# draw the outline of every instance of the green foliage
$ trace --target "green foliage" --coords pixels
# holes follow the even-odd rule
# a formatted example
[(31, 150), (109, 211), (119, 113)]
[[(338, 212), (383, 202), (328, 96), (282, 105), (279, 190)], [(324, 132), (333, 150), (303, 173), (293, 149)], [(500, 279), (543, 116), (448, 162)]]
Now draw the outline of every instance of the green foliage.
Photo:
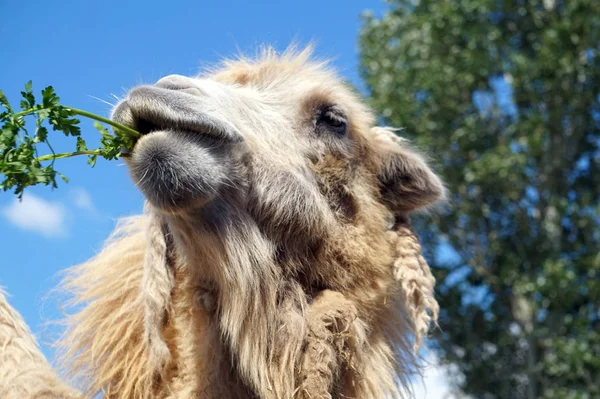
[[(57, 176), (68, 182), (66, 177), (54, 169), (54, 160), (79, 155), (87, 155), (89, 165), (94, 166), (98, 156), (111, 160), (120, 157), (122, 149), (132, 148), (139, 133), (127, 127), (115, 123), (105, 118), (80, 110), (60, 105), (60, 100), (50, 85), (42, 91), (42, 102), (37, 104), (32, 89), (32, 82), (29, 80), (21, 94), (20, 106), (23, 111), (15, 113), (4, 93), (0, 90), (0, 106), (5, 109), (0, 114), (1, 131), (0, 136), (0, 173), (3, 177), (0, 187), (3, 191), (14, 189), (15, 194), (21, 197), (26, 187), (39, 184), (57, 186)], [(88, 150), (86, 143), (82, 136), (76, 114), (98, 120), (113, 126), (116, 134), (112, 136), (101, 123), (95, 122), (95, 126), (102, 136), (100, 149)], [(45, 124), (52, 126), (53, 131), (61, 131), (64, 135), (76, 138), (75, 152), (56, 154), (52, 148), (48, 139), (48, 128)], [(33, 116), (35, 120), (35, 132), (30, 135), (26, 127), (25, 116)], [(45, 144), (52, 154), (38, 156), (37, 149), (39, 144)]]
[[(403, 133), (434, 156), (451, 194), (448, 211), (434, 218), (434, 222), (421, 229), (439, 283), (437, 291), (442, 310), (436, 347), (446, 362), (453, 363), (465, 378), (460, 388), (475, 397), (496, 398), (530, 398), (539, 397), (588, 398), (600, 396), (600, 109), (600, 2), (592, 0), (536, 0), (514, 1), (478, 0), (452, 1), (426, 0), (391, 0), (389, 12), (380, 18), (366, 14), (360, 40), (362, 73), (370, 91), (372, 103), (387, 124), (404, 128)], [(456, 252), (433, 253), (442, 240)]]

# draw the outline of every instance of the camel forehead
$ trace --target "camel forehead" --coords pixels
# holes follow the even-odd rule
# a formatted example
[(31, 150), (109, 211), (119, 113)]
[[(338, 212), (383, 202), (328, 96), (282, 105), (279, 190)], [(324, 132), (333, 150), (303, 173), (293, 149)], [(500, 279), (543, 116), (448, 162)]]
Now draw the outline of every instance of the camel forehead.
[(251, 88), (259, 92), (266, 93), (271, 100), (286, 102), (290, 101), (299, 104), (302, 110), (309, 113), (320, 103), (340, 105), (342, 109), (346, 112), (355, 131), (360, 131), (364, 132), (374, 125), (375, 117), (371, 110), (357, 93), (338, 76), (329, 66), (328, 62), (317, 62), (311, 60), (310, 49), (299, 53), (286, 53), (279, 55), (269, 51), (255, 59), (241, 59), (225, 61), (220, 68), (208, 73), (203, 77), (225, 84)]
[(312, 62), (307, 54), (285, 55), (278, 56), (271, 53), (267, 53), (255, 59), (241, 59), (225, 61), (221, 68), (211, 74), (210, 78), (224, 83), (263, 88), (273, 87), (280, 83), (288, 83), (305, 82), (318, 83), (324, 81), (332, 83), (340, 83), (339, 78), (327, 68), (327, 62)]
[(269, 91), (307, 93), (315, 89), (335, 95), (347, 102), (362, 103), (361, 99), (349, 87), (330, 66), (329, 61), (316, 61), (311, 58), (310, 48), (299, 53), (287, 52), (280, 55), (267, 49), (261, 56), (253, 59), (245, 58), (224, 61), (220, 67), (207, 72), (204, 77), (226, 84), (230, 84), (251, 87), (260, 91)]

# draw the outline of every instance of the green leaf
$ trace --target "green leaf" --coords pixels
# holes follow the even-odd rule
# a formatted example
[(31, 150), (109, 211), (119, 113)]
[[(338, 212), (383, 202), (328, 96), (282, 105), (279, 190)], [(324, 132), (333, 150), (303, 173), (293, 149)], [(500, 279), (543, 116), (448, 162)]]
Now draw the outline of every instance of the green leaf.
[(47, 140), (48, 132), (47, 128), (46, 128), (42, 126), (38, 128), (36, 132), (35, 143), (44, 142)]
[(97, 156), (95, 155), (89, 155), (88, 158), (88, 163), (91, 167), (95, 167), (97, 159)]
[(47, 108), (56, 107), (59, 105), (60, 100), (58, 96), (56, 96), (54, 89), (52, 86), (47, 86), (46, 88), (42, 90), (42, 101), (43, 107)]
[(41, 119), (42, 121), (48, 118), (51, 112), (51, 110), (47, 108), (41, 108), (37, 111), (37, 115), (40, 121)]
[(103, 135), (108, 135), (109, 133), (107, 129), (101, 123), (97, 121), (94, 121), (93, 124), (96, 129)]
[(8, 113), (12, 113), (12, 109), (4, 92), (0, 90), (0, 105), (7, 109)]
[(87, 149), (86, 143), (84, 139), (81, 137), (77, 137), (76, 147), (76, 151), (86, 151)]
[(69, 179), (66, 176), (59, 172), (57, 172), (57, 173), (62, 180), (66, 183), (69, 183)]
[(28, 81), (25, 86), (25, 91), (21, 91), (21, 94), (23, 98), (23, 100), (21, 100), (20, 105), (23, 110), (26, 110), (35, 106), (35, 98), (32, 91), (32, 81)]

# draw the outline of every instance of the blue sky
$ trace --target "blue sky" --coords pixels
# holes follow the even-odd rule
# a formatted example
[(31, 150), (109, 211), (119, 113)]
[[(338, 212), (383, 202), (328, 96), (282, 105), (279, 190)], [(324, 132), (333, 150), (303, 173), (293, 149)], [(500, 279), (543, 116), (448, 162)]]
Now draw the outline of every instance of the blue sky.
[[(205, 66), (242, 51), (250, 53), (261, 43), (268, 43), (282, 50), (293, 40), (303, 43), (314, 40), (317, 46), (317, 55), (334, 59), (334, 64), (342, 76), (359, 86), (357, 40), (361, 12), (369, 9), (379, 14), (386, 8), (382, 1), (339, 0), (335, 1), (136, 1), (39, 1), (3, 0), (0, 4), (0, 36), (3, 40), (2, 59), (0, 66), (0, 87), (16, 105), (24, 83), (32, 79), (36, 93), (48, 85), (53, 84), (63, 104), (108, 116), (113, 95), (121, 96), (131, 87), (144, 83), (151, 83), (168, 74), (192, 75)], [(87, 167), (84, 157), (57, 162), (57, 169), (70, 178), (70, 184), (62, 183), (57, 191), (43, 186), (28, 189), (23, 202), (17, 203), (12, 192), (0, 193), (0, 283), (11, 295), (10, 302), (23, 316), (42, 343), (50, 339), (43, 324), (60, 316), (56, 300), (44, 298), (59, 280), (57, 273), (66, 267), (83, 262), (98, 251), (119, 217), (141, 212), (143, 199), (133, 186), (122, 162), (99, 161), (94, 169)], [(88, 144), (94, 143), (97, 134), (90, 121), (83, 120), (81, 125)], [(73, 150), (74, 143), (57, 136), (50, 139), (58, 151)], [(428, 390), (427, 398), (438, 397), (432, 385)], [(43, 344), (43, 351), (51, 358), (53, 351)], [(433, 385), (444, 385), (436, 380)]]

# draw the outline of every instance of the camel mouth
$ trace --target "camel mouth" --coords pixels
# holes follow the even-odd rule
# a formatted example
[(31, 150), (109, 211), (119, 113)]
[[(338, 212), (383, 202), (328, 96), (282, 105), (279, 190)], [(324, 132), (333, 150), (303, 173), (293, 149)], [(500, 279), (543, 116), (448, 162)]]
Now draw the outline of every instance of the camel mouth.
[(141, 134), (131, 149), (124, 149), (123, 156), (130, 156), (140, 138), (158, 131), (174, 131), (187, 132), (214, 139), (215, 143), (234, 143), (243, 141), (243, 137), (233, 124), (213, 112), (206, 110), (206, 102), (197, 95), (191, 94), (185, 91), (168, 89), (154, 86), (141, 86), (132, 90), (125, 99), (114, 108), (111, 117), (114, 121), (137, 131)]
[(228, 180), (230, 158), (244, 139), (233, 123), (226, 119), (209, 95), (204, 95), (199, 91), (191, 92), (154, 86), (140, 86), (130, 91), (127, 97), (114, 108), (111, 118), (115, 121), (138, 131), (140, 135), (130, 150), (122, 153), (135, 183), (149, 201), (159, 209), (173, 211), (203, 204), (216, 196), (220, 188)]
[(191, 137), (195, 137), (197, 142), (202, 142), (206, 145), (219, 145), (219, 143), (234, 143), (242, 140), (215, 129), (212, 124), (203, 126), (197, 125), (192, 129), (175, 125), (170, 126), (162, 124), (158, 124), (144, 118), (136, 118), (134, 126), (128, 126), (139, 132), (140, 136), (135, 138), (134, 142), (131, 148), (123, 149), (121, 153), (122, 156), (130, 158), (136, 149), (138, 144), (142, 138), (161, 132), (165, 132), (168, 134), (174, 134), (173, 132), (180, 134), (186, 134)]

